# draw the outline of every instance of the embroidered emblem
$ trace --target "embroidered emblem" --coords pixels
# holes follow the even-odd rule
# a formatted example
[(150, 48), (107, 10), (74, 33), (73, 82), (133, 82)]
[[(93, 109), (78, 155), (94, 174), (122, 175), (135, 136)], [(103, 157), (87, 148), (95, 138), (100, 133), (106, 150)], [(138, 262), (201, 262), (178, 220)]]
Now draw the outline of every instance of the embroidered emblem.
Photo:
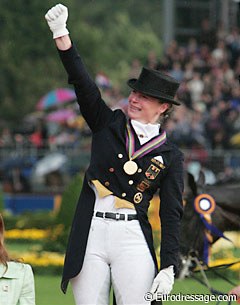
[(166, 168), (165, 167), (163, 163), (162, 157), (160, 155), (159, 157), (161, 157), (162, 163), (158, 158), (157, 160), (158, 157), (155, 157), (151, 159), (151, 162), (155, 164), (157, 166), (162, 169)]
[(133, 202), (137, 204), (140, 203), (142, 201), (143, 197), (142, 193), (139, 192), (135, 194), (133, 200), (135, 201)]
[(140, 182), (137, 186), (137, 190), (141, 191), (139, 192), (144, 192), (146, 189), (150, 187), (150, 185), (148, 181), (144, 180)]
[(160, 155), (156, 156), (155, 155), (154, 159), (159, 161), (160, 163), (164, 164), (163, 157)]
[(160, 169), (154, 165), (152, 164), (151, 164), (145, 173), (145, 177), (146, 175), (147, 179), (152, 180), (156, 179), (157, 175), (160, 173)]

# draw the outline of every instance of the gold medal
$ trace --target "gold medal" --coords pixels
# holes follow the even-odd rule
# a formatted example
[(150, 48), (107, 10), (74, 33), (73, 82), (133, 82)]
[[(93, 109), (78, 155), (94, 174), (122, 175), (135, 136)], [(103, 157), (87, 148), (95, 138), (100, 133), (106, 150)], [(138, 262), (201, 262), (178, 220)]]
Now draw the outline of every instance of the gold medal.
[[(129, 161), (128, 161), (124, 164), (123, 169), (126, 174), (131, 175), (135, 174), (138, 170), (138, 166), (136, 162), (132, 160), (135, 159), (142, 157), (156, 148), (165, 143), (166, 139), (166, 133), (164, 130), (158, 137), (154, 137), (153, 140), (152, 140), (148, 142), (139, 149), (135, 151), (134, 132), (132, 129), (134, 128), (130, 126), (130, 122), (128, 120), (126, 125), (127, 129), (126, 138), (126, 148), (128, 153)], [(121, 154), (119, 155), (119, 159)]]
[(125, 173), (129, 175), (132, 175), (136, 173), (138, 169), (138, 167), (137, 163), (131, 160), (130, 160), (126, 162), (123, 167)]

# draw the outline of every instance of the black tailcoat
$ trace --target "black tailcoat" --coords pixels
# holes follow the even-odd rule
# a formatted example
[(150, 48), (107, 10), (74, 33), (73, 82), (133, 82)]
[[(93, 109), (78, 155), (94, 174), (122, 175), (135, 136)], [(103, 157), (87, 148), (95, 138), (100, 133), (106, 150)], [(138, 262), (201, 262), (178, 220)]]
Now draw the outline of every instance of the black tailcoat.
[[(124, 172), (123, 165), (128, 159), (128, 153), (126, 149), (126, 115), (120, 110), (112, 111), (104, 102), (97, 87), (88, 74), (74, 45), (68, 51), (58, 51), (69, 78), (69, 83), (74, 85), (81, 113), (92, 131), (92, 144), (90, 165), (87, 169), (73, 221), (67, 248), (62, 280), (62, 290), (66, 292), (68, 281), (81, 271), (94, 207), (95, 195), (89, 184), (91, 180), (98, 180), (104, 185), (116, 196), (133, 203), (136, 193), (142, 193), (142, 200), (135, 207), (141, 227), (157, 270), (157, 262), (153, 244), (152, 230), (147, 215), (149, 202), (158, 189), (161, 202), (160, 214), (161, 224), (161, 250), (160, 254), (161, 270), (172, 264), (177, 272), (179, 244), (179, 229), (182, 212), (183, 168), (183, 154), (168, 140), (162, 145), (141, 158), (135, 160), (142, 171), (130, 176)], [(165, 168), (160, 170), (154, 179), (147, 179), (146, 174), (150, 166), (155, 164), (152, 159), (157, 156), (162, 156)], [(142, 147), (133, 129), (136, 149)], [(148, 188), (139, 191), (139, 186), (143, 181), (147, 182)], [(129, 185), (129, 180), (133, 180), (133, 184)]]

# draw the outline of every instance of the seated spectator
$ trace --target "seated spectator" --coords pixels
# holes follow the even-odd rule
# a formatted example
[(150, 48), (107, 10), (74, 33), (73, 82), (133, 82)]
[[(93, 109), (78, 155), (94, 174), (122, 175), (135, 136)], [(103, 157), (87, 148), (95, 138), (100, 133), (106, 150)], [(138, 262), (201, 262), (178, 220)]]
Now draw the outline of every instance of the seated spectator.
[(132, 78), (138, 78), (139, 75), (141, 71), (141, 65), (142, 67), (140, 60), (136, 58), (134, 59), (133, 59), (130, 66), (129, 76), (130, 80)]
[(182, 71), (181, 66), (179, 62), (174, 62), (173, 65), (172, 69), (170, 71), (170, 75), (180, 82), (183, 80), (184, 74), (183, 69)]
[(195, 101), (195, 103), (199, 102), (201, 94), (202, 94), (204, 87), (204, 86), (203, 82), (199, 73), (195, 72), (193, 75), (193, 79), (189, 81), (188, 86), (188, 87), (190, 91), (191, 97), (194, 103)]
[(12, 134), (9, 128), (8, 127), (4, 127), (2, 130), (0, 137), (0, 147), (12, 147), (13, 145), (13, 139)]
[(156, 69), (158, 65), (158, 60), (156, 52), (153, 50), (149, 51), (149, 52), (147, 56), (147, 59), (145, 65), (148, 68), (152, 69)]

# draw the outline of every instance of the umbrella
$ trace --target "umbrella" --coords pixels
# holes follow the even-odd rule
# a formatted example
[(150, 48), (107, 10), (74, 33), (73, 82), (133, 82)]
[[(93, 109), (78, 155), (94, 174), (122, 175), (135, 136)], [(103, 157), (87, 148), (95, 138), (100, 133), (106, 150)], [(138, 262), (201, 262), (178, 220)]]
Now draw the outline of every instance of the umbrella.
[(56, 152), (57, 153), (52, 153), (44, 157), (37, 162), (33, 170), (33, 176), (36, 177), (40, 177), (45, 175), (54, 171), (63, 169), (66, 164), (68, 160), (67, 156), (64, 155)]
[(42, 97), (37, 104), (36, 108), (38, 109), (36, 110), (43, 110), (48, 109), (52, 107), (61, 105), (65, 103), (70, 102), (76, 99), (76, 96), (74, 90), (67, 88), (58, 88), (58, 89), (51, 91)]
[(78, 115), (71, 109), (61, 109), (50, 113), (46, 116), (46, 120), (50, 122), (54, 122), (58, 123), (65, 122), (69, 120), (73, 119)]

